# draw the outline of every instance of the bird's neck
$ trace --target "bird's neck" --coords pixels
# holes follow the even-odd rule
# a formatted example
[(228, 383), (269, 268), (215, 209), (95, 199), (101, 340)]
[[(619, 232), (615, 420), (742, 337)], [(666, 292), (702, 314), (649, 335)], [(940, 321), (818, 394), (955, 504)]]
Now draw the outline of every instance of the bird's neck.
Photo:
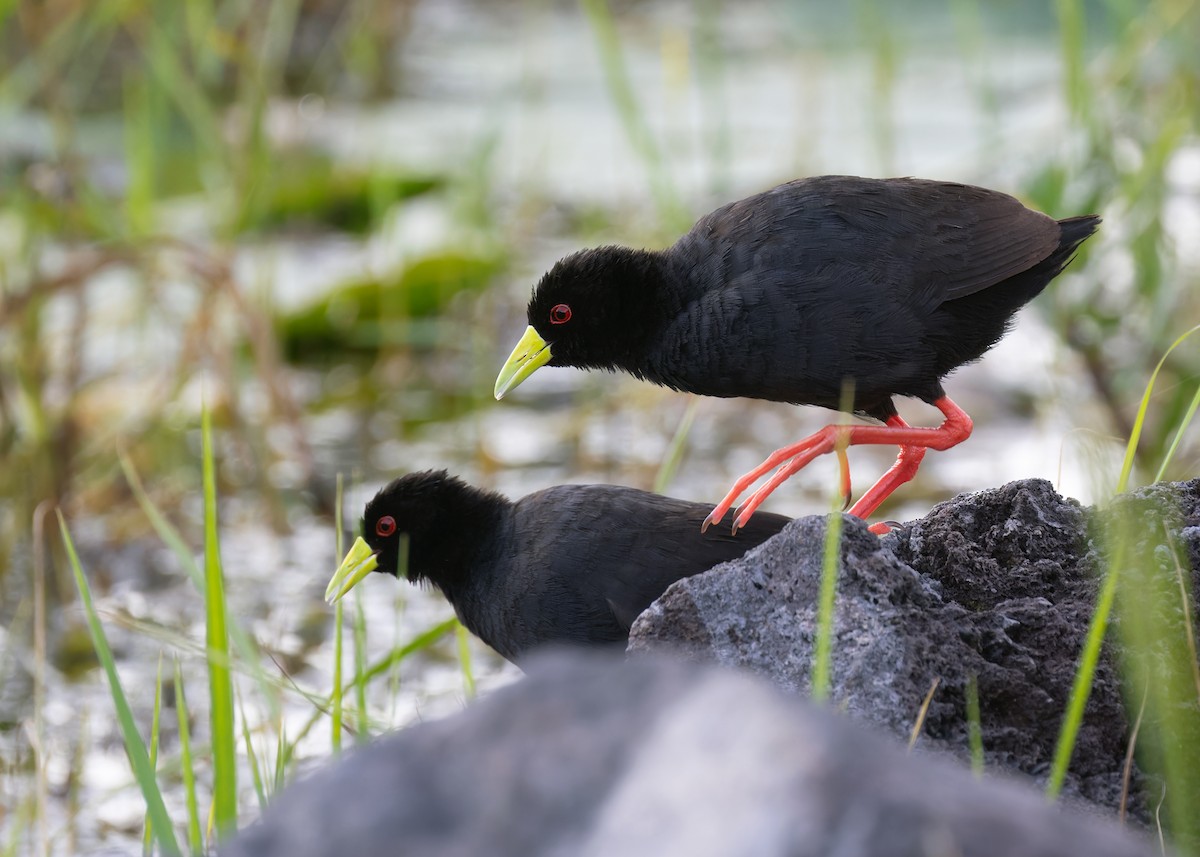
[(620, 369), (640, 377), (643, 373), (646, 349), (660, 336), (663, 330), (682, 309), (687, 290), (678, 282), (679, 277), (662, 252), (621, 247), (605, 247), (591, 252), (604, 255), (604, 293), (610, 296), (610, 306), (620, 308), (620, 335), (611, 339), (595, 364), (585, 368)]
[(511, 512), (511, 504), (506, 498), (475, 491), (443, 504), (436, 528), (414, 540), (411, 546), (410, 579), (414, 581), (428, 581), (442, 591), (451, 601), (471, 583), (473, 569), (479, 564), (483, 552), (496, 543), (496, 538)]

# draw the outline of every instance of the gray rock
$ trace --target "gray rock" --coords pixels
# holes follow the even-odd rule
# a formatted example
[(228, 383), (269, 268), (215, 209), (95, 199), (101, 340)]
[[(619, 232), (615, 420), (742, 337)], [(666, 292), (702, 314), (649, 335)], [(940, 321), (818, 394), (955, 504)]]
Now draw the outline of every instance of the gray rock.
[[(1136, 521), (1124, 531), (1128, 556), (1157, 556), (1162, 584), (1176, 585), (1172, 553), (1163, 554), (1163, 521), (1185, 547), (1194, 588), (1200, 579), (1200, 481), (1149, 488), (1124, 500), (1102, 516), (1060, 497), (1046, 481), (1031, 480), (957, 498), (934, 509), (926, 518), (900, 526), (883, 539), (872, 536), (861, 521), (845, 515), (832, 652), (832, 700), (854, 718), (906, 739), (934, 679), (939, 682), (924, 724), (924, 745), (967, 756), (966, 686), (973, 676), (977, 682), (986, 765), (1043, 779), (1049, 768), (1097, 594), (1105, 538), (1120, 521)], [(688, 657), (751, 670), (790, 691), (808, 693), (826, 521), (823, 517), (798, 518), (776, 537), (739, 559), (673, 585), (633, 625), (629, 647), (631, 654), (670, 649)], [(1118, 671), (1120, 649), (1111, 630), (1089, 699), (1064, 791), (1111, 808), (1119, 804), (1128, 730)], [(1138, 788), (1129, 807), (1142, 820), (1150, 816)], [(1182, 625), (1183, 610), (1154, 620)]]
[(626, 663), (600, 655), (574, 653), (532, 663), (529, 677), (442, 721), (419, 725), (376, 742), (286, 790), (261, 819), (220, 850), (225, 857), (315, 857), (319, 855), (488, 855), (492, 857), (593, 857), (604, 855), (795, 857), (826, 855), (897, 857), (938, 854), (989, 857), (1150, 855), (1151, 845), (1114, 825), (1048, 805), (1038, 793), (1007, 782), (977, 780), (955, 763), (913, 756), (827, 711), (815, 709), (757, 679), (729, 671), (650, 656)]

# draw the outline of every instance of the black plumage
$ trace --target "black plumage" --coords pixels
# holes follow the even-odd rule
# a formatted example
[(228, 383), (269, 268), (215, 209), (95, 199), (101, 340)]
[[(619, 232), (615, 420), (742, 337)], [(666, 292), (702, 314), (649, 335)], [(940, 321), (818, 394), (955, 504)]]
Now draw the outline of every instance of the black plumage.
[(440, 470), (406, 475), (387, 485), (365, 506), (362, 535), (373, 554), (377, 570), (433, 584), (448, 598), (464, 626), (513, 662), (531, 649), (549, 643), (584, 644), (625, 644), (633, 620), (674, 581), (734, 558), (778, 532), (790, 519), (765, 513), (735, 536), (727, 532), (697, 533), (710, 507), (624, 487), (604, 485), (563, 485), (537, 491), (514, 502), (497, 493), (476, 488)]
[[(968, 185), (923, 180), (825, 176), (794, 181), (721, 208), (704, 217), (674, 245), (660, 252), (608, 246), (580, 252), (559, 261), (537, 284), (528, 308), (529, 328), (496, 382), (498, 398), (543, 364), (619, 370), (677, 390), (722, 397), (738, 396), (838, 408), (849, 389), (854, 412), (888, 423), (885, 427), (856, 426), (843, 433), (847, 443), (893, 443), (903, 448), (897, 466), (851, 510), (864, 518), (898, 485), (912, 476), (926, 448), (947, 449), (970, 434), (971, 422), (945, 395), (941, 379), (955, 368), (978, 358), (1004, 335), (1013, 315), (1057, 276), (1101, 220), (1093, 215), (1057, 221), (1002, 193)], [(815, 456), (832, 450), (836, 433), (832, 428), (781, 450), (741, 480), (713, 513), (719, 519), (745, 487), (780, 464), (776, 477), (750, 498), (736, 522), (739, 527), (776, 485)], [(914, 396), (937, 406), (948, 418), (942, 429), (911, 428), (897, 416), (893, 396)], [(849, 475), (843, 463), (843, 490), (849, 493)]]

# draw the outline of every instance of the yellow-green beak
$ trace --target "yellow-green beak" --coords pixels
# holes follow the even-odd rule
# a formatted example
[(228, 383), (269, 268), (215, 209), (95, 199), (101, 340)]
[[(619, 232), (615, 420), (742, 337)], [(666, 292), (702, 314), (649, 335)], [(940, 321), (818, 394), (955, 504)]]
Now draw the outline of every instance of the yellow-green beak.
[(354, 543), (328, 584), (324, 598), (330, 605), (338, 601), (372, 571), (378, 566), (376, 554), (363, 538), (359, 537)]
[(551, 351), (549, 346), (538, 333), (533, 326), (529, 326), (502, 368), (496, 381), (494, 392), (495, 397), (498, 401), (507, 393), (521, 383), (535, 371), (551, 359)]

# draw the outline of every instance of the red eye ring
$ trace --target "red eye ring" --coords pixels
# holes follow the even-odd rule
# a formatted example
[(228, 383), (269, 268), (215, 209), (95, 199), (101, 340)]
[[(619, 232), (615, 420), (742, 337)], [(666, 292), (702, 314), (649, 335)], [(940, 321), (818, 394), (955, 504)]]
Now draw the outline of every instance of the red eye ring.
[(383, 516), (377, 522), (375, 526), (376, 534), (381, 537), (388, 537), (394, 534), (398, 528), (395, 519), (391, 516)]
[(572, 313), (571, 309), (567, 304), (563, 303), (554, 306), (550, 312), (550, 322), (553, 324), (563, 324), (570, 320)]

